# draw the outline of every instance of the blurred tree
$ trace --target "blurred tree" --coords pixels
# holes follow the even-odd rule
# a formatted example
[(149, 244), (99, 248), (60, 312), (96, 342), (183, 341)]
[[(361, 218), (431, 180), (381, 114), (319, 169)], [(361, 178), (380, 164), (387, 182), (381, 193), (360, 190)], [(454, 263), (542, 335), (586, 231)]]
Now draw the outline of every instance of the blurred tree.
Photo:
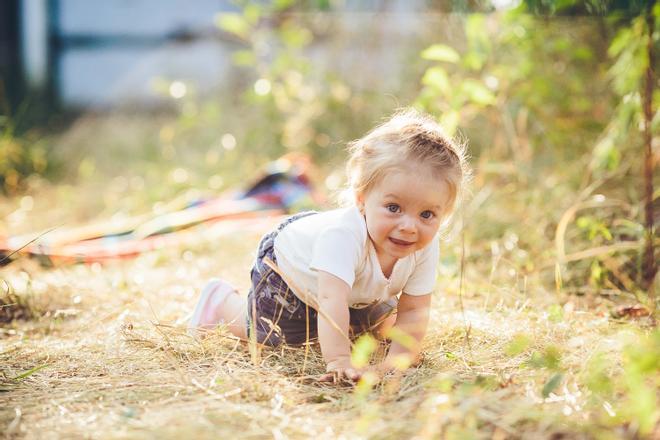
[(315, 37), (315, 29), (312, 15), (301, 15), (300, 12), (326, 10), (330, 7), (329, 1), (315, 1), (297, 2), (290, 0), (281, 0), (268, 3), (244, 2), (239, 13), (223, 13), (218, 16), (216, 22), (220, 29), (233, 36), (242, 47), (233, 53), (233, 62), (246, 70), (246, 82), (242, 100), (254, 111), (264, 112), (262, 120), (272, 125), (263, 131), (278, 134), (279, 138), (273, 140), (280, 150), (279, 154), (285, 151), (306, 151), (322, 161), (333, 156), (329, 137), (327, 127), (323, 127), (322, 116), (329, 113), (342, 114), (338, 111), (351, 97), (351, 91), (348, 85), (337, 76), (336, 72), (325, 70), (313, 62), (306, 53)]
[(38, 139), (28, 133), (20, 136), (15, 136), (15, 129), (12, 120), (7, 117), (0, 119), (0, 191), (4, 192), (8, 194), (13, 194), (20, 190), (24, 182), (24, 178), (34, 173), (42, 173), (46, 170), (48, 162), (43, 139)]
[[(460, 125), (471, 141), (472, 149), (481, 149), (480, 162), (486, 170), (497, 166), (500, 173), (508, 169), (507, 162), (513, 162), (511, 173), (521, 182), (541, 186), (548, 175), (540, 170), (551, 168), (558, 170), (561, 163), (586, 165), (586, 172), (576, 173), (578, 194), (590, 195), (595, 185), (608, 181), (630, 184), (636, 182), (638, 174), (629, 168), (642, 148), (645, 152), (644, 171), (645, 180), (635, 188), (645, 209), (625, 213), (636, 217), (625, 219), (640, 226), (611, 233), (622, 222), (613, 217), (588, 223), (600, 225), (606, 233), (596, 236), (586, 235), (587, 240), (630, 240), (631, 229), (639, 240), (646, 239), (642, 265), (627, 268), (637, 279), (637, 285), (651, 292), (655, 273), (654, 252), (652, 138), (660, 120), (656, 111), (660, 95), (655, 91), (653, 53), (658, 43), (658, 7), (655, 2), (577, 1), (528, 0), (509, 10), (492, 14), (469, 14), (464, 17), (465, 44), (461, 45), (434, 44), (421, 53), (421, 57), (432, 62), (422, 77), (422, 88), (416, 104), (437, 116), (451, 133)], [(596, 256), (597, 265), (586, 265), (587, 271), (602, 270), (603, 257)], [(557, 256), (560, 260), (564, 257), (563, 244)], [(626, 167), (622, 166), (621, 157), (626, 157)]]

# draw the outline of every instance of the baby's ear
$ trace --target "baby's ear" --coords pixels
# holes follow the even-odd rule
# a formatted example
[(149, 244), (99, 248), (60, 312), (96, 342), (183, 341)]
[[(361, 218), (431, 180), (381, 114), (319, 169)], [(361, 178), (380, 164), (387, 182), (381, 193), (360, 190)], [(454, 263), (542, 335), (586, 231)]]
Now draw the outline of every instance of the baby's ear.
[(354, 191), (354, 202), (362, 214), (364, 211), (364, 201), (365, 197), (363, 192)]

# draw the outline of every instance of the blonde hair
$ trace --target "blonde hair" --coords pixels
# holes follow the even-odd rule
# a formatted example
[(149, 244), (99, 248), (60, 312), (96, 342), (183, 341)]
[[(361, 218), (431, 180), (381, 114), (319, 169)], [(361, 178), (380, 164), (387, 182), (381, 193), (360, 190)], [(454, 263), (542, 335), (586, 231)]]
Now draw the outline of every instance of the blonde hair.
[(406, 170), (411, 162), (429, 167), (435, 176), (444, 179), (450, 189), (449, 200), (445, 215), (451, 214), (461, 196), (464, 186), (470, 174), (464, 144), (456, 141), (445, 134), (441, 126), (430, 116), (409, 108), (397, 111), (386, 121), (372, 130), (360, 139), (349, 143), (348, 147), (350, 156), (347, 165), (347, 171), (349, 190), (352, 194), (366, 194), (389, 172)]

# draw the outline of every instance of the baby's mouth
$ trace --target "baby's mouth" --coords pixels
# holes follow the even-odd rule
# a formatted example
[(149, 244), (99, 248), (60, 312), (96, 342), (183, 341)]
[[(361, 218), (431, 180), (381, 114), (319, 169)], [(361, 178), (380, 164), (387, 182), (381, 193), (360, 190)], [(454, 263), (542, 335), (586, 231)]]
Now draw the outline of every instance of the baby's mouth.
[(411, 242), (394, 238), (393, 237), (389, 237), (389, 240), (396, 245), (401, 246), (405, 246), (405, 247), (414, 245), (415, 243), (416, 242)]

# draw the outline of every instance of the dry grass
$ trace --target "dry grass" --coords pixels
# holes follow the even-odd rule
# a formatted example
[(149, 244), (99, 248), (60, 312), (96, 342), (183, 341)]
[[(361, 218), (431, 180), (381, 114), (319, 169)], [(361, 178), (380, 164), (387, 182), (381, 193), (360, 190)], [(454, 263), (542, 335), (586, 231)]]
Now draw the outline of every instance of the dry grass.
[[(250, 266), (259, 236), (252, 232), (214, 242), (196, 241), (191, 247), (147, 253), (134, 260), (101, 265), (42, 268), (36, 261), (20, 259), (0, 269), (0, 306), (8, 318), (0, 323), (0, 428), (7, 438), (343, 438), (490, 438), (651, 438), (659, 436), (660, 349), (653, 347), (651, 317), (637, 321), (612, 319), (610, 311), (613, 305), (635, 303), (635, 296), (619, 289), (607, 298), (578, 272), (564, 287), (554, 285), (553, 239), (557, 222), (571, 198), (560, 189), (551, 193), (535, 186), (524, 192), (511, 183), (479, 182), (466, 212), (465, 258), (462, 290), (460, 273), (461, 237), (456, 237), (443, 249), (439, 290), (433, 302), (432, 325), (425, 341), (424, 360), (416, 369), (388, 377), (376, 387), (334, 387), (313, 381), (324, 369), (317, 347), (308, 352), (298, 349), (263, 350), (255, 363), (248, 348), (220, 330), (200, 342), (186, 335), (183, 322), (193, 307), (200, 288), (212, 276), (223, 276), (246, 293)], [(70, 187), (39, 187), (26, 210), (24, 198), (0, 202), (7, 224), (0, 224), (0, 232), (25, 233), (57, 223), (69, 225), (90, 217), (86, 200), (98, 200), (98, 187), (76, 188), (80, 198), (73, 204)], [(147, 204), (136, 194), (130, 207), (114, 204), (126, 190), (110, 189), (102, 197), (107, 203), (106, 218), (114, 205), (130, 213)], [(588, 247), (574, 228), (567, 230), (568, 252), (581, 251)], [(630, 347), (651, 353), (651, 359), (636, 359)], [(645, 413), (654, 425), (643, 428)]]
[[(1, 329), (0, 354), (3, 378), (0, 395), (0, 424), (8, 438), (309, 438), (553, 438), (634, 437), (636, 428), (608, 422), (608, 410), (618, 402), (595, 402), (585, 386), (585, 366), (596, 353), (604, 352), (613, 359), (612, 368), (620, 368), (621, 334), (634, 331), (633, 325), (611, 323), (606, 314), (587, 309), (575, 299), (565, 304), (561, 318), (553, 320), (548, 311), (555, 299), (536, 285), (520, 290), (515, 282), (491, 288), (487, 306), (482, 286), (472, 281), (473, 271), (467, 270), (463, 313), (460, 308), (457, 277), (445, 278), (443, 291), (435, 298), (432, 329), (426, 340), (425, 359), (417, 369), (389, 377), (372, 391), (317, 384), (313, 379), (324, 370), (318, 349), (311, 350), (307, 360), (303, 349), (264, 350), (256, 363), (252, 361), (248, 349), (221, 330), (200, 342), (188, 337), (181, 323), (194, 304), (200, 285), (209, 277), (218, 273), (245, 289), (256, 236), (230, 238), (212, 248), (162, 251), (123, 263), (43, 269), (23, 259), (3, 269), (0, 276), (20, 294), (28, 289), (47, 303), (36, 320), (15, 320)], [(564, 379), (546, 400), (540, 392), (553, 371), (527, 366), (532, 352), (542, 352), (548, 347), (558, 347)], [(519, 353), (510, 354), (511, 340), (520, 334), (529, 335), (531, 343)]]

